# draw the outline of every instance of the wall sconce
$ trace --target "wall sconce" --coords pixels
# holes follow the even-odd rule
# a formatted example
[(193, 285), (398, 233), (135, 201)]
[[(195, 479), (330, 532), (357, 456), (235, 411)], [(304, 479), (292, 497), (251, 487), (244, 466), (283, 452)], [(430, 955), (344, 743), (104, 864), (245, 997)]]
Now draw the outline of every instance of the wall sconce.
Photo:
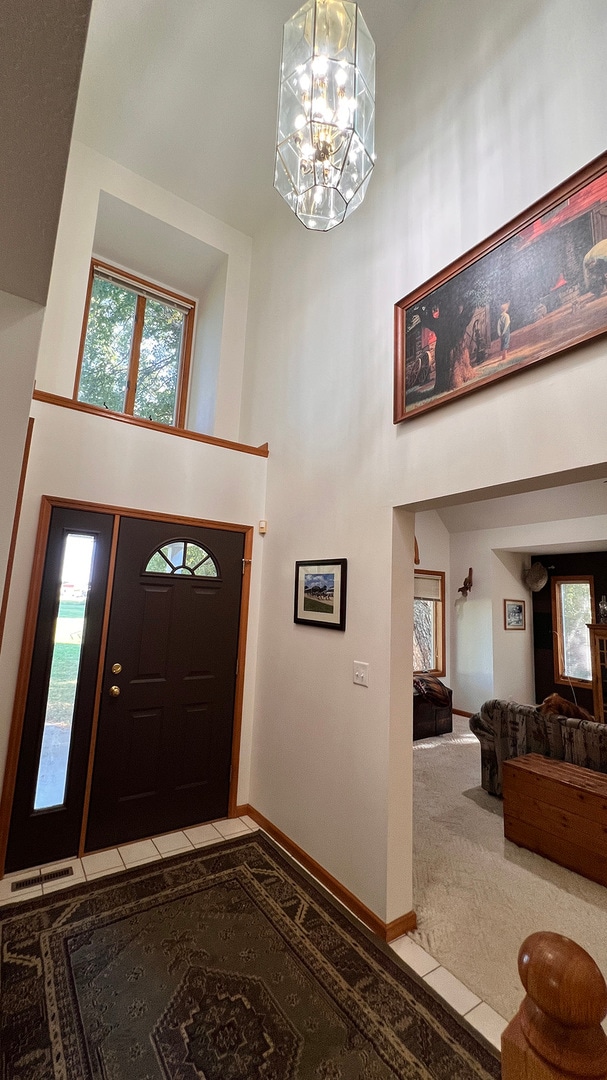
[(463, 598), (466, 598), (468, 593), (471, 589), (473, 584), (473, 570), (471, 566), (468, 571), (468, 574), (465, 578), (462, 586), (458, 590), (459, 593), (461, 593)]

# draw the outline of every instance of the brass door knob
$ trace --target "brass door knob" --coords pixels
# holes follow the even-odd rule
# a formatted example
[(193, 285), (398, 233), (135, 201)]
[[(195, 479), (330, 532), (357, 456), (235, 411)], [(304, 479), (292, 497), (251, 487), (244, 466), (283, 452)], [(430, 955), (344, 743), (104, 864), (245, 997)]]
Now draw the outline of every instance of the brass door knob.
[(109, 688), (109, 692), (110, 696), (114, 697), (118, 697), (119, 696), (121, 692), (119, 687), (115, 685), (114, 685)]

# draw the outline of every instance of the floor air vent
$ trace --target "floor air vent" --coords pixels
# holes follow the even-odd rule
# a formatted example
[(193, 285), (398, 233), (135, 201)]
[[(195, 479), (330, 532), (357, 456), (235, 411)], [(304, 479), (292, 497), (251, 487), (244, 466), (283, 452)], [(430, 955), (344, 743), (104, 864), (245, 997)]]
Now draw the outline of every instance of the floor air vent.
[(41, 874), (41, 882), (49, 882), (68, 877), (73, 875), (73, 866), (67, 866), (56, 870), (46, 872)]
[(11, 883), (11, 892), (17, 892), (34, 886), (40, 883), (40, 871), (38, 873), (29, 877), (19, 879)]
[(44, 873), (38, 871), (29, 877), (21, 878), (11, 883), (11, 892), (18, 892), (46, 882), (49, 882), (65, 878), (73, 875), (73, 866), (67, 866), (55, 870), (51, 870)]

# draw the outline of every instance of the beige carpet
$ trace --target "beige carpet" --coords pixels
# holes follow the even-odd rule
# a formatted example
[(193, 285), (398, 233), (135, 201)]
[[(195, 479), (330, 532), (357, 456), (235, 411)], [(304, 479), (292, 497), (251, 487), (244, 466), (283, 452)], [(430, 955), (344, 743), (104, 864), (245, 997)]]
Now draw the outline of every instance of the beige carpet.
[(480, 745), (469, 730), (467, 718), (454, 717), (454, 734), (414, 743), (414, 902), (419, 928), (411, 937), (507, 1020), (515, 1014), (524, 993), (517, 972), (517, 952), (526, 935), (539, 930), (553, 930), (572, 938), (588, 950), (607, 977), (607, 889), (503, 840), (502, 802), (480, 788)]

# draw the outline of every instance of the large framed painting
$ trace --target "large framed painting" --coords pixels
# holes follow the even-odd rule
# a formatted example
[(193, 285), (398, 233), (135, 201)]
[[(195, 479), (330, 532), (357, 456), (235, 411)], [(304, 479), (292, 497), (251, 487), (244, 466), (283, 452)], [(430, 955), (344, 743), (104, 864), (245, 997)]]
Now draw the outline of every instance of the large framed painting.
[(296, 562), (295, 583), (294, 622), (316, 625), (345, 631), (346, 613), (346, 595), (347, 559), (304, 561)]
[(395, 304), (395, 346), (394, 423), (405, 421), (558, 355), (607, 331), (607, 154), (603, 155), (487, 240)]

